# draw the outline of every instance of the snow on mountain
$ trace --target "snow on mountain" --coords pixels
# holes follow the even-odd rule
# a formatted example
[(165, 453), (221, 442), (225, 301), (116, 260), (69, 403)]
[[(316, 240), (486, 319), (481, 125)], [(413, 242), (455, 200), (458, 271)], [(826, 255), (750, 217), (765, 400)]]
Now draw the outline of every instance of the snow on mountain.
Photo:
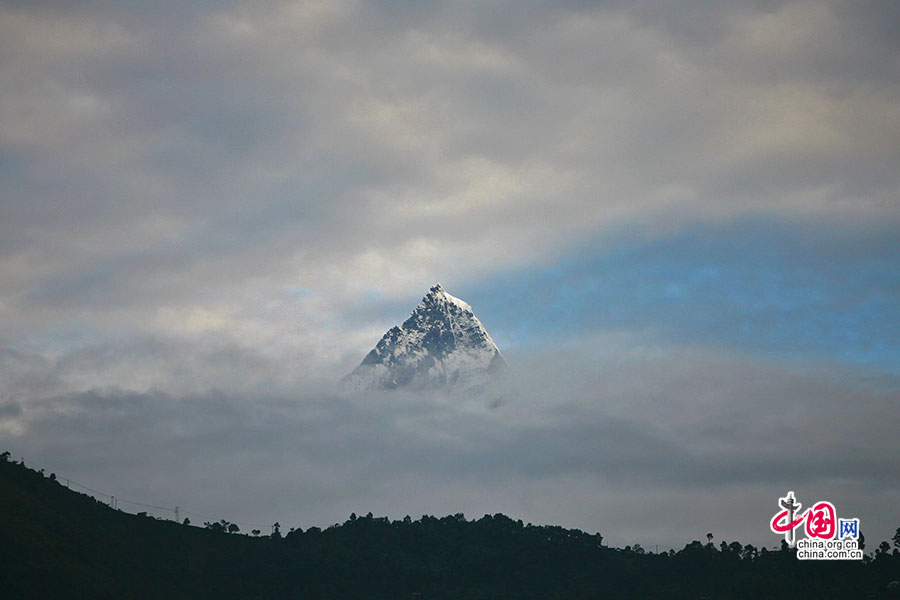
[(507, 369), (507, 365), (498, 348), (473, 312), (469, 304), (448, 294), (439, 283), (432, 287), (407, 320), (389, 330), (355, 370), (342, 380), (345, 387), (357, 390), (408, 388), (444, 388), (463, 391), (472, 391), (484, 386)]

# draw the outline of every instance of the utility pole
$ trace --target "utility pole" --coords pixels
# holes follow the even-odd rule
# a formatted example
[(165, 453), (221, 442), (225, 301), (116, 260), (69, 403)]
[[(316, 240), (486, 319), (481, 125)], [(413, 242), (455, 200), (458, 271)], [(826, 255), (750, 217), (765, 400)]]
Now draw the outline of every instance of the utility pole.
[(175, 519), (177, 523), (180, 523), (179, 514), (179, 508), (180, 507), (176, 506), (174, 511), (175, 513)]

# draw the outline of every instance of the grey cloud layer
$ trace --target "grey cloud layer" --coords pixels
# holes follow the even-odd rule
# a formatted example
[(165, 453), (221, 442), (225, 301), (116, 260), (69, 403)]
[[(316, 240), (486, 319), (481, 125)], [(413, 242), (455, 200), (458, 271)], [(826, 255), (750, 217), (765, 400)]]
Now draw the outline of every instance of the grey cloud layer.
[[(826, 366), (793, 369), (709, 350), (658, 347), (635, 352), (636, 345), (608, 340), (558, 352), (557, 359), (518, 357), (516, 362), (527, 371), (492, 409), (485, 399), (383, 395), (344, 397), (307, 387), (297, 396), (216, 392), (183, 397), (108, 389), (6, 402), (0, 419), (16, 448), (32, 462), (128, 498), (208, 512), (255, 524), (276, 520), (306, 526), (342, 520), (352, 511), (380, 511), (398, 519), (405, 514), (503, 511), (539, 522), (550, 520), (603, 531), (616, 543), (683, 543), (713, 530), (719, 535), (771, 545), (764, 526), (777, 494), (791, 488), (807, 497), (818, 493), (848, 510), (860, 511), (868, 535), (887, 537), (895, 527), (889, 507), (900, 495), (894, 476), (897, 459), (891, 418), (900, 380), (855, 369), (838, 373)], [(674, 512), (684, 521), (672, 524)]]
[(467, 3), (427, 8), (347, 2), (289, 4), (271, 2), (248, 5), (199, 4), (149, 11), (136, 5), (68, 7), (39, 3), (4, 6), (0, 144), (4, 155), (2, 219), (4, 306), (14, 315), (48, 321), (60, 309), (104, 312), (109, 306), (143, 308), (144, 304), (205, 302), (247, 286), (305, 286), (324, 291), (344, 305), (366, 288), (394, 294), (429, 284), (433, 273), (471, 279), (513, 262), (542, 261), (576, 240), (623, 221), (727, 216), (750, 211), (897, 219), (898, 41), (888, 25), (897, 9), (889, 3), (867, 3), (865, 9), (836, 3), (745, 4), (739, 9), (656, 5), (481, 6)]
[[(884, 374), (761, 364), (685, 348), (675, 357), (637, 341), (599, 340), (585, 356), (537, 357), (529, 390), (495, 410), (374, 398), (356, 402), (326, 395), (309, 382), (345, 374), (408, 307), (400, 305), (435, 282), (472, 282), (505, 268), (545, 265), (579, 242), (626, 223), (667, 231), (689, 222), (758, 214), (784, 219), (853, 222), (856, 230), (897, 227), (900, 153), (899, 10), (895, 2), (627, 3), (380, 3), (326, 2), (288, 3), (3, 2), (0, 9), (0, 429), (29, 458), (132, 497), (215, 510), (225, 518), (321, 524), (356, 512), (497, 512), (606, 530), (614, 514), (621, 543), (703, 536), (707, 516), (727, 531), (729, 515), (746, 515), (730, 532), (751, 541), (785, 486), (862, 507), (874, 530), (888, 530), (898, 494), (893, 477), (897, 382)], [(672, 499), (672, 526), (656, 515), (652, 494)]]

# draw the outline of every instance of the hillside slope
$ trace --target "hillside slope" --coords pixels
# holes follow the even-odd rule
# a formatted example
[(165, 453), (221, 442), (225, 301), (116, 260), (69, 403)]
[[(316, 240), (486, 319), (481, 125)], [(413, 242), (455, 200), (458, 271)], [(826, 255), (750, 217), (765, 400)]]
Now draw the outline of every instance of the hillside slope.
[(111, 598), (322, 598), (389, 599), (514, 598), (843, 598), (847, 597), (896, 598), (885, 586), (900, 576), (900, 558), (884, 554), (870, 563), (797, 561), (790, 552), (757, 553), (736, 543), (721, 550), (694, 541), (677, 554), (645, 554), (638, 549), (617, 550), (600, 546), (601, 536), (559, 527), (526, 525), (499, 514), (468, 521), (461, 515), (392, 521), (370, 515), (324, 529), (295, 530), (284, 538), (255, 538), (200, 528), (119, 512), (21, 465), (0, 460), (0, 583), (4, 598)]

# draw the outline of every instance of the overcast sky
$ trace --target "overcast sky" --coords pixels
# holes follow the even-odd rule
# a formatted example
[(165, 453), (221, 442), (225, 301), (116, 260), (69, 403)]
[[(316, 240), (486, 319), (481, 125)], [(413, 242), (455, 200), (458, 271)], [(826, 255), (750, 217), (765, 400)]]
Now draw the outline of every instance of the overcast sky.
[[(897, 2), (445, 2), (119, 2), (0, 1), (0, 449), (112, 494), (248, 524), (325, 525), (368, 511), (389, 516), (493, 513), (602, 532), (612, 545), (680, 546), (706, 535), (775, 546), (767, 523), (788, 488), (806, 505), (830, 499), (841, 516), (859, 517), (871, 542), (888, 538), (900, 524), (900, 8)], [(330, 388), (438, 281), (473, 308), (506, 356), (516, 381), (499, 402), (388, 394), (345, 398)]]

